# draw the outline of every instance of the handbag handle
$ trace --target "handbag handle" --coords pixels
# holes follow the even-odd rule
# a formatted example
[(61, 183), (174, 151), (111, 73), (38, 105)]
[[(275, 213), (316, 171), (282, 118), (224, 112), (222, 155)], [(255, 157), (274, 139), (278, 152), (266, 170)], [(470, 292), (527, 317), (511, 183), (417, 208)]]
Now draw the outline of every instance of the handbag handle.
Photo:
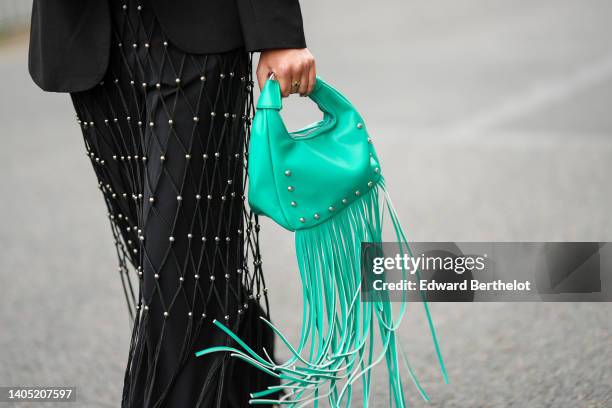
[[(322, 121), (294, 132), (287, 132), (288, 135), (296, 140), (305, 140), (313, 137), (332, 128), (337, 122), (337, 118), (344, 112), (353, 112), (358, 116), (350, 102), (341, 94), (335, 89), (329, 85), (321, 78), (317, 76), (315, 85), (312, 92), (307, 96), (314, 102), (323, 113), (324, 117)], [(256, 107), (258, 111), (266, 110), (271, 114), (278, 117), (281, 122), (280, 111), (282, 108), (282, 97), (279, 83), (274, 77), (272, 73), (264, 85), (262, 90)]]
[[(329, 85), (321, 78), (317, 76), (315, 85), (312, 92), (307, 96), (316, 103), (323, 112), (334, 114), (339, 109), (348, 107), (352, 110), (352, 106), (345, 97)], [(262, 89), (257, 105), (257, 109), (267, 109), (282, 110), (282, 98), (279, 81), (274, 78), (274, 74), (272, 73)]]

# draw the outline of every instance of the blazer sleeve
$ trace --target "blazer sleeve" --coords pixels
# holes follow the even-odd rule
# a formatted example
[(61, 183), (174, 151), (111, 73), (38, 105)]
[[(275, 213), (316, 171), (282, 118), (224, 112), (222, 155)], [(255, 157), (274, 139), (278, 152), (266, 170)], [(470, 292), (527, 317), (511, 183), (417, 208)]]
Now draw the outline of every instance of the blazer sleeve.
[(284, 48), (306, 48), (301, 11), (298, 0), (236, 0), (239, 12), (241, 26), (245, 44), (247, 51), (260, 51), (265, 49)]

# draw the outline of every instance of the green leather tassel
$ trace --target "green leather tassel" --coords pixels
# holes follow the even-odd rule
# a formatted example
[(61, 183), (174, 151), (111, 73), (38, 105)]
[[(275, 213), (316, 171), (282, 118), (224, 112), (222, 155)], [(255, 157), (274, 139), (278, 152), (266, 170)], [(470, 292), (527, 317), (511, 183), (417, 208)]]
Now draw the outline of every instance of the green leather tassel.
[[(409, 376), (424, 399), (429, 400), (411, 368), (398, 336), (397, 329), (406, 311), (406, 302), (392, 303), (382, 296), (378, 301), (361, 301), (361, 283), (360, 250), (362, 242), (382, 242), (383, 225), (387, 215), (401, 251), (410, 251), (406, 238), (386, 190), (384, 180), (381, 176), (368, 191), (335, 213), (334, 216), (311, 228), (295, 231), (296, 251), (303, 291), (302, 329), (298, 346), (293, 346), (276, 326), (262, 318), (275, 332), (291, 356), (285, 363), (275, 364), (269, 356), (259, 356), (234, 333), (217, 320), (213, 323), (235, 340), (238, 347), (215, 347), (199, 351), (196, 355), (200, 356), (216, 352), (227, 352), (282, 380), (282, 385), (252, 393), (251, 405), (276, 404), (296, 407), (317, 406), (320, 399), (326, 399), (332, 407), (351, 406), (353, 385), (358, 381), (362, 383), (362, 396), (357, 402), (368, 408), (370, 399), (371, 368), (384, 361), (387, 367), (389, 382), (390, 406), (405, 407), (404, 390), (401, 375), (401, 361), (406, 366)], [(423, 301), (433, 341), (444, 379), (448, 380), (427, 302)], [(267, 399), (266, 396), (276, 393), (281, 388), (286, 394), (280, 399)]]

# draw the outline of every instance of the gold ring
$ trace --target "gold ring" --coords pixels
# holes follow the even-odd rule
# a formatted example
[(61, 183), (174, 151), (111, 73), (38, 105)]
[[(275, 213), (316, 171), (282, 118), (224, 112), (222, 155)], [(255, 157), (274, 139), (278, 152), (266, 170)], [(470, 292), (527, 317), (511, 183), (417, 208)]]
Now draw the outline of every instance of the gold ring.
[(295, 81), (292, 83), (292, 87), (295, 89), (298, 89), (300, 85), (300, 81)]

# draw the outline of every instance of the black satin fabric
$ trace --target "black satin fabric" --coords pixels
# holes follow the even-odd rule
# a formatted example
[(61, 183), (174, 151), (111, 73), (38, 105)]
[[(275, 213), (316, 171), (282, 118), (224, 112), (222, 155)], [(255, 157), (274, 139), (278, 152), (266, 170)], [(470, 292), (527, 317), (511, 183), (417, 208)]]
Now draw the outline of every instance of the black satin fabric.
[(194, 352), (207, 347), (221, 345), (237, 346), (231, 339), (213, 324), (214, 319), (223, 322), (259, 353), (274, 355), (273, 333), (258, 317), (269, 317), (258, 240), (259, 225), (255, 216), (247, 210), (244, 199), (246, 149), (253, 106), (250, 56), (244, 48), (217, 54), (187, 54), (167, 36), (147, 1), (109, 0), (112, 37), (108, 67), (99, 83), (91, 89), (71, 93), (86, 148), (106, 204), (117, 251), (119, 271), (134, 323), (124, 382), (121, 406), (127, 408), (172, 407), (248, 407), (249, 393), (260, 391), (279, 382), (226, 352), (197, 357)]
[[(298, 0), (142, 0), (137, 4), (155, 14), (162, 29), (174, 46), (188, 53), (199, 54), (218, 53), (243, 48), (249, 51), (277, 48), (305, 48), (305, 43), (300, 6)], [(112, 37), (110, 31), (110, 10), (106, 0), (33, 0), (29, 57), (29, 70), (33, 79), (44, 91), (73, 92), (89, 89), (102, 79), (107, 66)], [(124, 6), (133, 2), (126, 0)]]

